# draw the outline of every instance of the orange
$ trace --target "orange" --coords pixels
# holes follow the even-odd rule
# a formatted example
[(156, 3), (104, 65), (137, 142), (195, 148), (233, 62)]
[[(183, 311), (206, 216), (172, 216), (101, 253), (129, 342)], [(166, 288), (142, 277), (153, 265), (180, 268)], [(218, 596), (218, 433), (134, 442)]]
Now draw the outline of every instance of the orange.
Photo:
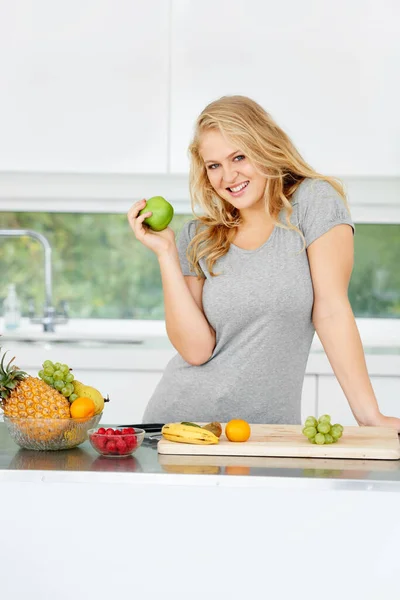
[(93, 416), (96, 408), (94, 403), (91, 398), (83, 397), (79, 397), (73, 401), (70, 407), (70, 413), (72, 418), (85, 418)]
[(238, 419), (233, 419), (226, 424), (225, 430), (225, 434), (227, 439), (233, 442), (244, 442), (248, 440), (251, 433), (251, 429), (249, 423), (244, 420)]
[(225, 467), (225, 473), (229, 475), (250, 475), (250, 467), (246, 466), (235, 466), (231, 465)]

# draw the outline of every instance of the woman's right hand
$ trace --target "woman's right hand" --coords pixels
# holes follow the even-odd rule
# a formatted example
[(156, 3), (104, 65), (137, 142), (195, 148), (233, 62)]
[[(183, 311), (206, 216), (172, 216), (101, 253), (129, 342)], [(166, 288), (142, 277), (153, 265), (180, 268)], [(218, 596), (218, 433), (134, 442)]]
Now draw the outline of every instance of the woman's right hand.
[(141, 215), (138, 214), (146, 206), (146, 200), (144, 199), (135, 203), (130, 209), (127, 214), (128, 220), (137, 240), (154, 252), (158, 256), (173, 249), (176, 250), (175, 235), (174, 231), (169, 227), (161, 231), (152, 231), (147, 225), (143, 223), (146, 218), (152, 215), (151, 211), (146, 212)]

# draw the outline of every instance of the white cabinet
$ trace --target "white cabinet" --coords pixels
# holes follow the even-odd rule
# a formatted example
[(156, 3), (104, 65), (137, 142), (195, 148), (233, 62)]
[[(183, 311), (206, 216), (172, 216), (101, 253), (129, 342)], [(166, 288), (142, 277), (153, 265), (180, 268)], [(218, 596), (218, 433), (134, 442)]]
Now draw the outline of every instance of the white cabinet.
[(1, 120), (0, 163), (2, 171), (141, 173), (167, 172), (168, 96), (168, 49), (169, 3), (164, 0), (147, 0), (143, 2), (99, 0), (61, 2), (21, 0), (16, 3), (3, 1), (0, 5), (0, 53), (2, 60), (0, 87), (0, 116)]
[[(346, 425), (357, 425), (356, 421), (351, 411), (347, 400), (336, 378), (332, 376), (318, 375), (318, 402), (317, 411), (319, 416), (326, 413), (331, 415), (334, 421)], [(387, 377), (371, 376), (371, 381), (379, 406), (381, 412), (388, 416), (400, 417), (400, 377)]]
[(226, 94), (245, 94), (260, 102), (291, 137), (305, 159), (321, 172), (345, 175), (399, 175), (398, 157), (400, 87), (395, 76), (400, 58), (400, 45), (398, 33), (399, 6), (393, 1), (373, 2), (338, 0), (334, 3), (288, 0), (277, 3), (254, 0), (203, 0), (197, 3), (186, 0), (150, 0), (140, 3), (129, 0), (93, 0), (64, 2), (20, 0), (0, 3), (0, 53), (3, 58), (0, 86), (0, 164), (3, 171), (99, 173), (166, 173), (170, 164), (172, 173), (188, 172), (187, 148), (196, 116), (209, 101)]
[(172, 0), (171, 109), (171, 167), (173, 172), (186, 172), (188, 168), (187, 149), (196, 117), (209, 102), (223, 95), (240, 94), (250, 96), (261, 104), (290, 136), (302, 155), (317, 171), (345, 175), (392, 175), (400, 172), (398, 156), (400, 87), (395, 76), (400, 57), (400, 41), (396, 32), (400, 11), (395, 2), (371, 2), (339, 0), (334, 3), (288, 0), (276, 3), (257, 0), (238, 0), (190, 2), (186, 0)]

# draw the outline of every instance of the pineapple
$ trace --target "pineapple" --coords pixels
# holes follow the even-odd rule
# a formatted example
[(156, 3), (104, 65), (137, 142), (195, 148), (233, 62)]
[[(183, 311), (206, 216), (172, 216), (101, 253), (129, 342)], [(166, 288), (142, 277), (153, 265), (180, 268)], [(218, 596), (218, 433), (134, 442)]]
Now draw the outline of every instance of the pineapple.
[(14, 358), (5, 366), (4, 362), (6, 353), (1, 356), (0, 369), (0, 405), (6, 417), (25, 418), (30, 421), (21, 421), (19, 427), (38, 441), (46, 441), (58, 436), (65, 425), (61, 420), (59, 426), (45, 425), (40, 421), (35, 422), (36, 419), (50, 418), (64, 420), (70, 418), (70, 403), (63, 395), (40, 379), (31, 376), (12, 365)]

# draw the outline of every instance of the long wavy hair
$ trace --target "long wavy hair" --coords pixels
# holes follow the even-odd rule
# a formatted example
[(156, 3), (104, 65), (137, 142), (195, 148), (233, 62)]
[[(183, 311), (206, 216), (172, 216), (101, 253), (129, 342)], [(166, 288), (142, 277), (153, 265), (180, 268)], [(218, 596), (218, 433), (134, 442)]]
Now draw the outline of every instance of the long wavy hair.
[[(305, 248), (305, 240), (301, 231), (289, 221), (292, 213), (291, 197), (305, 178), (313, 178), (329, 182), (340, 195), (348, 209), (346, 198), (342, 183), (334, 178), (317, 173), (301, 156), (286, 133), (277, 125), (273, 119), (259, 104), (247, 97), (235, 95), (222, 97), (206, 106), (196, 121), (193, 138), (189, 148), (190, 167), (189, 182), (192, 210), (196, 223), (196, 232), (188, 246), (187, 257), (192, 268), (198, 276), (203, 276), (199, 261), (205, 256), (208, 271), (213, 276), (219, 275), (213, 272), (213, 266), (218, 259), (227, 253), (239, 227), (243, 221), (239, 210), (219, 196), (210, 183), (199, 149), (203, 133), (212, 130), (217, 130), (245, 155), (257, 170), (266, 177), (266, 185), (264, 195), (265, 210), (276, 226), (297, 231), (303, 239), (302, 252)], [(278, 216), (283, 208), (285, 212), (286, 225), (279, 221)], [(203, 214), (196, 214), (196, 207), (200, 207)]]

